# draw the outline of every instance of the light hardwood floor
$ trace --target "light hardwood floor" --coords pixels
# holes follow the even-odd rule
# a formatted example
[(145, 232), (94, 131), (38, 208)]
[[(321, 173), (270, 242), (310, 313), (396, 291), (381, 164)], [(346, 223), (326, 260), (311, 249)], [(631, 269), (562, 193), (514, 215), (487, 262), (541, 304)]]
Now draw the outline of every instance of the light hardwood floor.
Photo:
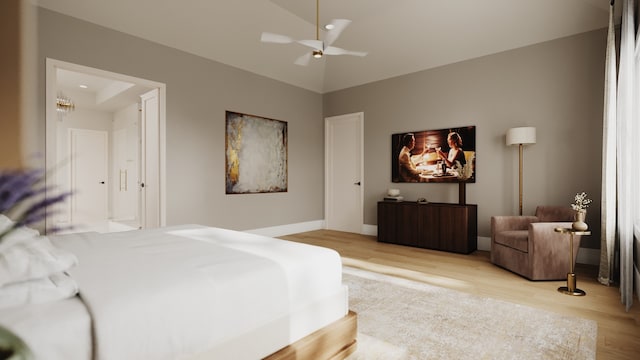
[(619, 288), (602, 286), (597, 280), (597, 266), (578, 265), (575, 271), (577, 278), (577, 286), (588, 294), (582, 298), (562, 294), (557, 291), (557, 287), (566, 285), (566, 281), (531, 281), (491, 264), (489, 251), (477, 251), (469, 255), (463, 255), (382, 243), (378, 243), (375, 237), (328, 230), (318, 230), (280, 237), (288, 240), (332, 248), (339, 252), (345, 265), (419, 281), (439, 286), (564, 314), (595, 320), (598, 324), (597, 359), (640, 359), (640, 300), (634, 298), (634, 304), (630, 311), (626, 312), (620, 302)]

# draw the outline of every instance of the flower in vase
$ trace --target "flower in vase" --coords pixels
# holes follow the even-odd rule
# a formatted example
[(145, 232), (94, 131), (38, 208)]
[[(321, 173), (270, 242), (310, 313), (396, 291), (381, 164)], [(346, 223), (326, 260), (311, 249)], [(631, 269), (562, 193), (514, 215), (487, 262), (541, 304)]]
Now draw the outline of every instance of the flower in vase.
[(576, 211), (581, 212), (585, 212), (587, 208), (592, 201), (591, 199), (587, 198), (587, 194), (584, 192), (580, 193), (575, 194), (574, 203), (570, 206)]

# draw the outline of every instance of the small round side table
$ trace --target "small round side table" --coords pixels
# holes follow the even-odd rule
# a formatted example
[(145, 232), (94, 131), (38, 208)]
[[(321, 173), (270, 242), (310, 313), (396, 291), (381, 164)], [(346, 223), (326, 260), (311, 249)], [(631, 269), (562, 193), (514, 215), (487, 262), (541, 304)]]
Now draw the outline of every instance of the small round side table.
[(591, 235), (591, 232), (587, 230), (583, 231), (576, 230), (569, 228), (558, 227), (553, 230), (557, 232), (570, 235), (569, 260), (570, 267), (570, 271), (567, 275), (567, 286), (563, 286), (558, 288), (557, 290), (562, 293), (569, 295), (578, 296), (582, 296), (586, 295), (586, 292), (576, 287), (576, 276), (574, 272), (573, 245), (574, 235)]

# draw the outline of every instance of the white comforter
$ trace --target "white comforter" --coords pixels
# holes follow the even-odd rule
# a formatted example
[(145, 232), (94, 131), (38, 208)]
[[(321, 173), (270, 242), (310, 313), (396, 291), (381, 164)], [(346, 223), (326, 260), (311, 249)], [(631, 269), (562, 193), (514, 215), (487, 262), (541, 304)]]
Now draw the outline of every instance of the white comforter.
[[(282, 334), (273, 334), (274, 340), (283, 346), (297, 339), (291, 329), (286, 329), (288, 314), (342, 291), (340, 256), (333, 250), (222, 229), (191, 225), (149, 230), (97, 235), (77, 234), (52, 239), (56, 245), (71, 251), (78, 257), (79, 265), (69, 272), (79, 285), (80, 295), (92, 315), (94, 330), (95, 357), (100, 360), (113, 359), (180, 359), (193, 356), (249, 333), (257, 327), (278, 323)], [(255, 358), (268, 355), (272, 351), (265, 348), (262, 353), (246, 355)]]

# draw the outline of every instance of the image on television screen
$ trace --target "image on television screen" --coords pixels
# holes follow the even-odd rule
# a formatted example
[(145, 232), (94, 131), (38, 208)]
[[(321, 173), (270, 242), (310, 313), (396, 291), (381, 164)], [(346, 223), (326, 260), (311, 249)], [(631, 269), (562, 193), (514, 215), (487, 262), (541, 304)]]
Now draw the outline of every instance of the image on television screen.
[(406, 182), (455, 182), (464, 181), (474, 183), (476, 179), (476, 145), (475, 126), (460, 127), (434, 130), (426, 130), (392, 134), (392, 181), (397, 183)]

